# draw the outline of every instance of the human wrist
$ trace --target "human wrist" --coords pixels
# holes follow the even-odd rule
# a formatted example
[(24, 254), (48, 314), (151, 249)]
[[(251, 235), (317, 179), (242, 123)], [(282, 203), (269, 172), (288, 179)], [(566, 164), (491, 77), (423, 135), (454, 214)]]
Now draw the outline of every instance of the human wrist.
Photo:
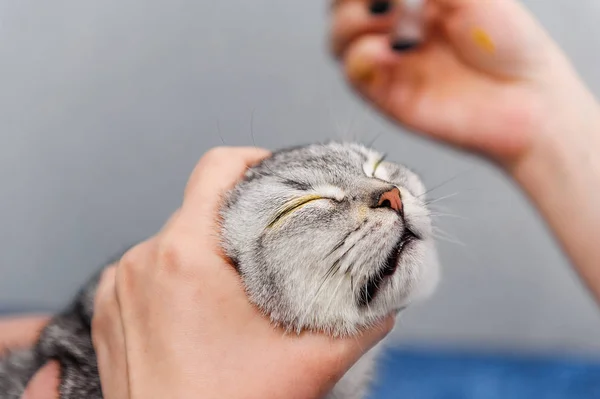
[[(586, 120), (572, 120), (571, 128), (561, 124), (555, 125), (551, 134), (540, 135), (530, 150), (517, 162), (510, 166), (508, 172), (527, 194), (540, 206), (553, 201), (554, 195), (572, 190), (581, 191), (584, 181), (597, 180), (596, 184), (600, 184), (600, 175), (594, 171), (597, 154), (600, 149), (600, 108), (596, 107), (595, 113), (585, 112), (587, 115)], [(553, 206), (549, 204), (544, 206)], [(557, 203), (557, 207), (561, 205)], [(565, 206), (569, 204), (561, 204)]]
[(505, 165), (508, 172), (531, 195), (536, 196), (537, 186), (547, 183), (552, 185), (569, 183), (576, 174), (583, 172), (579, 168), (589, 169), (592, 165), (585, 165), (597, 158), (600, 147), (600, 106), (592, 94), (582, 85), (575, 81), (570, 90), (558, 90), (551, 95), (540, 108), (538, 131), (530, 133), (532, 138), (528, 147), (519, 157)]
[(600, 107), (590, 92), (582, 85), (574, 85), (572, 90), (563, 92), (562, 102), (557, 96), (554, 100), (555, 104), (548, 113), (548, 121), (533, 143), (530, 150), (509, 171), (536, 206), (584, 281), (600, 301), (600, 270), (595, 266), (600, 253), (595, 237), (600, 235), (600, 192), (597, 188), (600, 183)]
[(528, 137), (527, 144), (519, 154), (501, 164), (518, 183), (527, 184), (528, 176), (546, 172), (565, 163), (569, 164), (580, 158), (581, 152), (590, 148), (587, 142), (596, 142), (600, 136), (600, 106), (592, 93), (591, 93), (560, 49), (549, 51), (548, 67), (538, 71), (538, 76), (528, 82), (528, 91), (533, 92), (529, 106), (523, 134)]

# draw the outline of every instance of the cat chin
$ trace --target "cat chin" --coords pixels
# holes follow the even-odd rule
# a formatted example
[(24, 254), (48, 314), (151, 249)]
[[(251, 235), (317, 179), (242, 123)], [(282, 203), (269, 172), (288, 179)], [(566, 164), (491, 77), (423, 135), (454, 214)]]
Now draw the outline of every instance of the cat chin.
[(428, 240), (421, 243), (424, 245), (423, 257), (423, 261), (420, 268), (419, 282), (411, 293), (410, 298), (411, 303), (423, 301), (433, 296), (439, 284), (441, 277), (441, 271), (439, 259), (436, 247), (434, 244), (433, 240)]
[[(407, 273), (411, 275), (417, 274), (418, 276), (411, 282), (406, 283), (403, 288), (398, 288), (403, 284), (397, 280), (390, 286), (388, 284), (371, 305), (371, 311), (376, 314), (381, 314), (398, 313), (414, 304), (425, 301), (435, 294), (440, 281), (440, 265), (436, 247), (432, 239), (426, 239), (415, 243), (418, 245), (412, 255), (420, 259), (415, 266), (414, 262)], [(388, 291), (391, 286), (396, 287), (397, 291)]]

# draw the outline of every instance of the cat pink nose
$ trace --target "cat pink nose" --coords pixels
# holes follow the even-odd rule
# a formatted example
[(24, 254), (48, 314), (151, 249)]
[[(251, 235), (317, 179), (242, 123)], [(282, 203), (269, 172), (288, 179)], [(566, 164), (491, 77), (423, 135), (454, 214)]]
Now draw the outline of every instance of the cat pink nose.
[(403, 206), (399, 189), (395, 187), (390, 190), (383, 193), (380, 197), (378, 203), (378, 207), (388, 207), (394, 210), (400, 214), (403, 210)]

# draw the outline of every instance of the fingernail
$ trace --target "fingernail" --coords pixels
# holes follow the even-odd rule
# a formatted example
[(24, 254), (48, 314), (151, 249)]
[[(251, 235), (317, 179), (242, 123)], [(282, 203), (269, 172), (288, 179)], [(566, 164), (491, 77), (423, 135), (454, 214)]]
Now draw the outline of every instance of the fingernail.
[(348, 70), (351, 80), (365, 84), (371, 83), (374, 79), (376, 74), (375, 67), (373, 64), (363, 59), (356, 59), (349, 64), (349, 68)]
[(475, 28), (472, 32), (473, 39), (478, 46), (484, 50), (490, 53), (494, 53), (495, 49), (495, 44), (489, 35), (484, 30), (479, 28)]
[(389, 12), (392, 6), (391, 1), (379, 0), (375, 0), (371, 2), (369, 9), (370, 13), (374, 15), (381, 15), (385, 14)]
[(419, 46), (420, 43), (416, 41), (399, 40), (395, 40), (391, 45), (391, 47), (394, 51), (399, 52), (404, 52), (412, 50)]

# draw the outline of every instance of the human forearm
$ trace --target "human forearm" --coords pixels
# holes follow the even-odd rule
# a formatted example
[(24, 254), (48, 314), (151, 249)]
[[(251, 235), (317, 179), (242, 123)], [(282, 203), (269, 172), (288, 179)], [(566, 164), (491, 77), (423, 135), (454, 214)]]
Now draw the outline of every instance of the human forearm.
[(573, 264), (582, 279), (591, 290), (597, 300), (600, 301), (600, 108), (591, 94), (574, 78), (569, 83), (570, 89), (557, 92), (554, 105), (549, 104), (547, 131), (541, 134), (528, 155), (510, 171), (537, 207)]

